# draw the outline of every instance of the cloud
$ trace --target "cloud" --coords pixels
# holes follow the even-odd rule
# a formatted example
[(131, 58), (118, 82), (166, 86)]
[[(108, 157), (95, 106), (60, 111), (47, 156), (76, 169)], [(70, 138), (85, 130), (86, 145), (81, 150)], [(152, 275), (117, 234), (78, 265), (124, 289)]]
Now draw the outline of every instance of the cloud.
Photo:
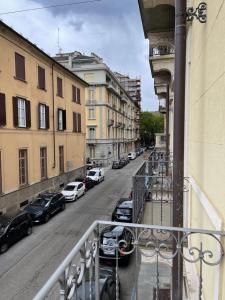
[[(54, 55), (58, 52), (58, 27), (60, 30), (60, 47), (66, 52), (77, 50), (87, 54), (94, 52), (102, 57), (112, 70), (127, 74), (133, 77), (141, 77), (142, 81), (142, 109), (147, 110), (158, 110), (158, 105), (154, 92), (149, 65), (148, 56), (148, 41), (144, 37), (137, 0), (103, 0), (94, 3), (71, 6), (60, 8), (47, 9), (2, 16), (3, 21), (12, 26), (17, 31), (36, 44), (49, 54)], [(25, 9), (55, 4), (72, 2), (75, 0), (58, 0), (53, 2), (49, 0), (11, 0), (6, 2), (1, 3), (1, 12), (5, 11)]]

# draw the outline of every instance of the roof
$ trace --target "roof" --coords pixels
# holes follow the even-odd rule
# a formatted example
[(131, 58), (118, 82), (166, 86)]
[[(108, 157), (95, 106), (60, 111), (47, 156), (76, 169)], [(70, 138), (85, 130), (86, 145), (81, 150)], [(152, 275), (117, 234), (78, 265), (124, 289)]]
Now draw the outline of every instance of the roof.
[(66, 72), (71, 76), (75, 78), (76, 80), (80, 81), (83, 85), (88, 86), (89, 86), (89, 84), (78, 76), (65, 67), (59, 63), (45, 52), (41, 49), (38, 47), (33, 43), (27, 39), (23, 37), (23, 36), (6, 24), (4, 22), (0, 21), (0, 26), (4, 27), (8, 30), (14, 34), (19, 38), (21, 39), (26, 43), (31, 46), (38, 51), (53, 63)]

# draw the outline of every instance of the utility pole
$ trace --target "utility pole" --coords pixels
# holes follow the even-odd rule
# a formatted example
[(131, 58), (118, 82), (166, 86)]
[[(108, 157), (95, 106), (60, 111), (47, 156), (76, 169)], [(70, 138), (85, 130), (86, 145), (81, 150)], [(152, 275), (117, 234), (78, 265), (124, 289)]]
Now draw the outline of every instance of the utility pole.
[[(176, 0), (175, 3), (175, 70), (174, 115), (174, 139), (173, 150), (174, 154), (173, 161), (173, 227), (183, 227), (183, 191), (184, 169), (184, 135), (185, 113), (185, 83), (186, 49), (186, 12), (187, 0)], [(173, 259), (172, 282), (172, 290), (173, 300), (182, 300), (183, 284), (183, 260), (181, 255), (177, 254)], [(177, 249), (177, 244), (174, 240), (173, 247), (173, 254)], [(178, 236), (178, 233), (173, 233), (178, 240), (183, 236)]]

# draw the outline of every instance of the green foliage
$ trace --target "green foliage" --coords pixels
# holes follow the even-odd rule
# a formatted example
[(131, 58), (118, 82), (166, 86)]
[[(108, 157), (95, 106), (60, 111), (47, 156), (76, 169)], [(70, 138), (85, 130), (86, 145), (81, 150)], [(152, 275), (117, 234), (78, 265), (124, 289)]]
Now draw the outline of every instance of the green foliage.
[(157, 133), (163, 133), (164, 129), (164, 118), (162, 114), (156, 112), (152, 112), (144, 111), (146, 112), (141, 112), (140, 117), (140, 131), (141, 139), (143, 143), (148, 145), (151, 141), (152, 140), (154, 140), (154, 134)]

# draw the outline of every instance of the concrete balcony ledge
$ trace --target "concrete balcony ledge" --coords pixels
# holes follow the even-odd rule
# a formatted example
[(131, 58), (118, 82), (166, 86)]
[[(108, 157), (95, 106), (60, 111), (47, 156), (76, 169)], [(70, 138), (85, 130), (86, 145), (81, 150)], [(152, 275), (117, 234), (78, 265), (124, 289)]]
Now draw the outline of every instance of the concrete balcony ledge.
[(95, 100), (86, 100), (86, 105), (96, 105), (97, 103), (97, 101)]

